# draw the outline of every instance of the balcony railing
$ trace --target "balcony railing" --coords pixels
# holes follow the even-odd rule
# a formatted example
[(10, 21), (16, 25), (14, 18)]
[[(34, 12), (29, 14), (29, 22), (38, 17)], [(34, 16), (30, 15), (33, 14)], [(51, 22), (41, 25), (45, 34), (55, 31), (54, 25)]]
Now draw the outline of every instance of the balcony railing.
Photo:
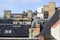
[(9, 37), (11, 38), (7, 37), (0, 37), (0, 40), (39, 40), (39, 38), (15, 38), (11, 37), (13, 38)]

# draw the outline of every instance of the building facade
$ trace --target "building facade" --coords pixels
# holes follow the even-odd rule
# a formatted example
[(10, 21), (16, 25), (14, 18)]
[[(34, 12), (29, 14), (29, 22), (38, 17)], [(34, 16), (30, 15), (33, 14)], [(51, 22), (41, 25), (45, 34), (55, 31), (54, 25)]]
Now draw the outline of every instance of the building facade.
[[(38, 10), (34, 12), (32, 12), (32, 10), (29, 10), (26, 12), (24, 11), (22, 13), (11, 13), (11, 10), (4, 10), (4, 17), (3, 18), (0, 18), (0, 37), (29, 37), (29, 38), (39, 38), (39, 40), (47, 40), (46, 38), (48, 38), (48, 40), (50, 39), (51, 40), (53, 39), (51, 38), (52, 36), (51, 35), (53, 35), (54, 40), (55, 40), (55, 36), (54, 35), (58, 36), (56, 34), (58, 33), (55, 33), (55, 32), (57, 32), (58, 30), (55, 29), (58, 29), (59, 27), (58, 26), (60, 26), (60, 7), (55, 7), (55, 3), (54, 2), (49, 2), (49, 4), (48, 5), (44, 5), (42, 9), (42, 12), (41, 9)], [(40, 10), (40, 13), (38, 11)], [(55, 27), (57, 27), (55, 28)], [(57, 23), (56, 23), (57, 22)], [(56, 30), (56, 31), (55, 30)], [(54, 32), (53, 31), (54, 31)], [(54, 33), (55, 33), (55, 34)], [(60, 34), (59, 35), (60, 35)]]

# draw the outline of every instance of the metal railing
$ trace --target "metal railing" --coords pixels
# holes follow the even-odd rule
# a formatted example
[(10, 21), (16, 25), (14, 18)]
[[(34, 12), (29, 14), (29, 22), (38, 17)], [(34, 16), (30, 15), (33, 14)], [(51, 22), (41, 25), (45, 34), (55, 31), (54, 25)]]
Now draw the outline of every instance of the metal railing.
[(14, 37), (16, 38), (12, 37), (0, 37), (0, 40), (39, 40), (39, 38), (18, 38)]

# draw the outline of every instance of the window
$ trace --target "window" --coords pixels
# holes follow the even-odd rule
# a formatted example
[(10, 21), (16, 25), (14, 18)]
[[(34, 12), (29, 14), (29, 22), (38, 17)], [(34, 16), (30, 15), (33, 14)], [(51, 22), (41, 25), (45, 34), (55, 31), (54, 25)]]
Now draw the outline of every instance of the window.
[(1, 35), (1, 31), (0, 29), (0, 33)]
[(4, 30), (4, 33), (7, 34), (12, 33), (12, 30)]
[(17, 24), (17, 22), (13, 22), (13, 24)]
[(12, 26), (15, 27), (22, 27), (19, 25), (14, 25), (16, 26)]

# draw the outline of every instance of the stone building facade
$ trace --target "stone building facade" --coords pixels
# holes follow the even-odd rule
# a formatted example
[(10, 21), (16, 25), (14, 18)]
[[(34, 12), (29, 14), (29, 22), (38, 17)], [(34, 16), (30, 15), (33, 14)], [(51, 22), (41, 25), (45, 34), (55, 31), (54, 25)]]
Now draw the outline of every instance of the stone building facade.
[(13, 24), (17, 23), (15, 24), (19, 23), (26, 24), (31, 24), (32, 18), (32, 13), (34, 13), (30, 10), (27, 11), (29, 12), (25, 12), (18, 14), (20, 13), (17, 14), (11, 13), (11, 10), (5, 10), (4, 13), (4, 18), (9, 19), (13, 19)]
[(49, 2), (49, 4), (48, 5), (44, 5), (43, 7), (43, 11), (48, 11), (49, 15), (49, 17), (52, 17), (54, 15), (55, 11), (55, 2)]

